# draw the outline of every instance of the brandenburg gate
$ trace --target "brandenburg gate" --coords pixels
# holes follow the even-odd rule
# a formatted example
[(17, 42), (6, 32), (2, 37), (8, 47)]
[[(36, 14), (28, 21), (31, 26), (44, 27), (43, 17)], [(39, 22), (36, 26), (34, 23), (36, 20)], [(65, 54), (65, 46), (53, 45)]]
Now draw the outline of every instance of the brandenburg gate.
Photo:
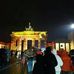
[(31, 47), (35, 47), (41, 49), (39, 48), (46, 47), (47, 33), (46, 31), (34, 31), (29, 22), (29, 27), (25, 29), (27, 30), (23, 31), (19, 32), (20, 31), (16, 32), (12, 32), (11, 37), (11, 50), (18, 51), (22, 51), (20, 50), (24, 51), (31, 48)]

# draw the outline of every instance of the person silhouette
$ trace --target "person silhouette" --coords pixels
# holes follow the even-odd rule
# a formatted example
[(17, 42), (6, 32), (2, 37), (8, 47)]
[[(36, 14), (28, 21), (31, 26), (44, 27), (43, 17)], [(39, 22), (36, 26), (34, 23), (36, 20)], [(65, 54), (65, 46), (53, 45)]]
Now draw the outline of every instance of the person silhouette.
[(55, 66), (57, 66), (57, 61), (55, 55), (51, 52), (52, 48), (53, 47), (47, 47), (45, 51), (44, 52), (45, 54), (43, 59), (45, 60), (43, 60), (44, 64), (44, 74), (55, 74)]
[(55, 56), (56, 58), (58, 63), (56, 67), (55, 65), (55, 68), (56, 74), (61, 74), (61, 67), (63, 66), (63, 62), (61, 58), (57, 53), (56, 49), (54, 49), (51, 51)]
[(32, 74), (44, 74), (43, 61), (43, 55), (38, 53), (37, 55), (36, 53), (36, 62), (35, 62)]

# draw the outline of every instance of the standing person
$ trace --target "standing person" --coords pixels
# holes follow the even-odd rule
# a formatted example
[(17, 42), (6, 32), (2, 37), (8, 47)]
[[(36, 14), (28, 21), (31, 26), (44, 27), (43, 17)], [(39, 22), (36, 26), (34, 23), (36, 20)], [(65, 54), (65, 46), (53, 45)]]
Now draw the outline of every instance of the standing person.
[(54, 54), (52, 52), (51, 54), (52, 47), (47, 47), (45, 51), (44, 60), (44, 73), (47, 74), (56, 74), (55, 71), (55, 66), (57, 66), (57, 61)]
[(71, 73), (72, 69), (71, 66), (72, 62), (70, 56), (68, 55), (67, 51), (63, 50), (61, 56), (63, 63), (62, 70), (62, 74), (66, 74), (67, 72), (67, 74)]
[(50, 51), (54, 54), (58, 63), (56, 67), (55, 65), (55, 68), (56, 74), (61, 74), (61, 67), (63, 66), (63, 62), (61, 58), (57, 53), (56, 49), (52, 49), (54, 50)]
[(39, 54), (37, 54), (36, 57), (36, 64), (35, 62), (32, 74), (44, 74), (43, 61), (43, 55)]
[[(35, 56), (39, 55), (43, 55), (43, 51), (42, 53), (41, 49), (38, 49), (36, 52), (36, 53), (34, 57), (33, 64), (33, 68), (34, 66), (35, 62), (36, 64)], [(32, 70), (33, 70), (33, 69), (32, 68)]]
[(33, 58), (34, 52), (31, 50), (29, 50), (28, 59), (27, 63), (28, 67), (28, 74), (32, 74), (33, 67), (33, 63), (34, 57)]

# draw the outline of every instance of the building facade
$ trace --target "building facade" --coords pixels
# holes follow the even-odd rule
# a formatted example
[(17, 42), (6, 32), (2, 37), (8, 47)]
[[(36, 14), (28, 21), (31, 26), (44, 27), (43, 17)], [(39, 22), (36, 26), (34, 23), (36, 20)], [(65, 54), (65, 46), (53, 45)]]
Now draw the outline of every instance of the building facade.
[(0, 49), (2, 48), (6, 48), (4, 47), (6, 46), (4, 42), (0, 42)]
[(57, 51), (62, 49), (67, 51), (68, 53), (71, 49), (71, 46), (69, 41), (65, 42), (67, 41), (63, 41), (62, 40), (54, 42), (49, 42), (48, 41), (47, 46), (53, 46), (53, 49), (54, 47)]
[(70, 32), (68, 36), (69, 42), (70, 40), (71, 49), (74, 49), (74, 30)]
[(12, 32), (11, 37), (11, 50), (22, 51), (24, 51), (31, 48), (31, 47), (35, 47), (40, 49), (42, 47), (46, 47), (46, 46), (47, 32), (45, 31), (34, 31), (29, 22), (29, 26), (28, 29), (27, 27), (25, 31), (17, 32)]

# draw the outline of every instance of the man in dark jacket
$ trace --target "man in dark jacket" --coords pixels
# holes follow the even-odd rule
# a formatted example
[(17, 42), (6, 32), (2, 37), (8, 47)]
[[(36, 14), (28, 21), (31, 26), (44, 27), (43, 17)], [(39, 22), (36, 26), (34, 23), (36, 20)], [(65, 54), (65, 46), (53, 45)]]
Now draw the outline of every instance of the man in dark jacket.
[(37, 54), (36, 57), (36, 64), (35, 62), (32, 74), (44, 74), (44, 70), (43, 63), (43, 55), (41, 54)]
[(44, 73), (47, 74), (55, 74), (55, 66), (57, 66), (57, 61), (53, 53), (51, 53), (52, 47), (47, 47), (45, 51), (44, 60)]

